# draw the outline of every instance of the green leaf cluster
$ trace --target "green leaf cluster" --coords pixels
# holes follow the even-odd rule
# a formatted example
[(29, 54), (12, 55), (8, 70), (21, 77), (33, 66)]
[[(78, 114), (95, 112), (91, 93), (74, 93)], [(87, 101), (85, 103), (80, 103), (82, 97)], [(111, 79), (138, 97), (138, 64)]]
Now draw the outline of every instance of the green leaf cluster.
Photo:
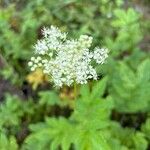
[(11, 136), (10, 138), (7, 138), (5, 134), (1, 132), (0, 133), (0, 149), (3, 150), (18, 150), (18, 145), (16, 141), (15, 137)]
[(111, 77), (112, 79), (111, 84), (110, 93), (113, 99), (114, 99), (115, 105), (116, 110), (122, 112), (126, 112), (130, 113), (131, 112), (145, 112), (149, 111), (150, 105), (150, 91), (149, 93), (150, 85), (150, 59), (147, 59), (142, 62), (141, 63), (136, 70), (134, 70), (127, 65), (126, 63), (122, 62), (118, 63)]
[(121, 9), (118, 9), (114, 10), (114, 14), (115, 18), (111, 23), (112, 27), (117, 29), (116, 36), (114, 39), (109, 38), (106, 38), (106, 46), (107, 44), (110, 50), (111, 48), (112, 52), (112, 56), (117, 57), (115, 56), (119, 56), (122, 53), (126, 51), (131, 53), (131, 51), (134, 51), (137, 47), (138, 44), (141, 40), (143, 36), (142, 33), (141, 26), (142, 26), (140, 22), (139, 21), (140, 17), (139, 13), (137, 13), (134, 9), (130, 8), (126, 11)]
[[(75, 104), (75, 107), (73, 112), (69, 119), (66, 119), (62, 117), (58, 118), (46, 118), (46, 120), (44, 123), (40, 123), (33, 125), (30, 126), (30, 128), (33, 133), (26, 139), (25, 144), (26, 142), (24, 149), (35, 149), (39, 150), (46, 149), (57, 149), (60, 145), (63, 150), (67, 150), (68, 149), (72, 146), (76, 149), (87, 150), (85, 149), (91, 150), (93, 149), (98, 150), (99, 148), (103, 149), (107, 149), (109, 150), (109, 146), (106, 141), (101, 132), (104, 129), (108, 127), (110, 122), (109, 118), (110, 112), (112, 105), (112, 103), (110, 99), (105, 100), (101, 99), (101, 97), (104, 93), (104, 88), (106, 85), (107, 78), (104, 78), (103, 80), (95, 85), (94, 84), (93, 90), (89, 93), (85, 93), (90, 95), (89, 99), (88, 97), (87, 99), (87, 95), (83, 95), (79, 98)], [(82, 87), (81, 91), (85, 90), (89, 90), (88, 84), (84, 87)], [(95, 92), (95, 88), (97, 88), (97, 92)]]

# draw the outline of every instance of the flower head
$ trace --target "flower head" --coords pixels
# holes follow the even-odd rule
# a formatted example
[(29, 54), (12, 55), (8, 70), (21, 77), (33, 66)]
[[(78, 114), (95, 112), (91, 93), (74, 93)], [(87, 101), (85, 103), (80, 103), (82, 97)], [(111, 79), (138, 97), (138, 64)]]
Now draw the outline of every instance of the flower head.
[(81, 35), (78, 40), (77, 38), (76, 40), (72, 39), (67, 39), (67, 35), (66, 33), (62, 33), (59, 29), (53, 26), (49, 27), (51, 28), (45, 28), (42, 30), (43, 38), (37, 42), (38, 43), (34, 46), (35, 50), (35, 56), (30, 58), (31, 59), (28, 64), (31, 68), (31, 71), (33, 71), (37, 68), (42, 68), (43, 72), (51, 77), (51, 79), (57, 87), (62, 87), (60, 86), (66, 85), (70, 86), (71, 84), (75, 82), (79, 84), (83, 84), (87, 83), (88, 79), (92, 79), (96, 80), (97, 78), (97, 74), (95, 69), (91, 62), (95, 61), (98, 64), (103, 64), (108, 56), (108, 50), (104, 48), (100, 48), (96, 47), (94, 51), (90, 51), (90, 47), (92, 43), (93, 38), (87, 35)]

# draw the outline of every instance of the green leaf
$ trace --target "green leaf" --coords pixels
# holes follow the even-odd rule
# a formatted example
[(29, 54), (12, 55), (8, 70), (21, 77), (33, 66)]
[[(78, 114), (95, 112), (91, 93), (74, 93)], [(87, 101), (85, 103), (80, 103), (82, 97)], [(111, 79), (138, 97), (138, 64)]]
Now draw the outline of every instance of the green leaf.
[(105, 139), (101, 134), (100, 136), (100, 133), (93, 130), (81, 130), (78, 134), (78, 138), (75, 144), (76, 149), (79, 150), (110, 150), (109, 146)]
[(150, 101), (149, 96), (150, 98), (149, 88), (150, 90), (150, 81), (149, 77), (150, 73), (149, 64), (149, 60), (144, 60), (138, 67), (136, 71), (133, 71), (126, 63), (122, 62), (115, 66), (114, 73), (113, 72), (110, 76), (111, 81), (111, 85), (109, 89), (111, 91), (109, 91), (111, 96), (114, 101), (115, 107), (116, 110), (120, 112), (136, 112), (140, 111), (145, 112), (149, 111)]
[(0, 127), (5, 127), (18, 126), (20, 122), (20, 120), (23, 115), (23, 110), (21, 108), (22, 105), (21, 100), (19, 100), (17, 96), (13, 96), (8, 94), (7, 93), (5, 101), (0, 106)]
[(141, 63), (138, 68), (137, 72), (137, 76), (140, 82), (143, 83), (141, 82), (148, 83), (150, 84), (150, 59), (147, 59)]
[(18, 150), (18, 147), (15, 137), (11, 136), (12, 137), (8, 138), (7, 137), (4, 133), (0, 132), (0, 149), (3, 150)]
[(147, 118), (146, 122), (142, 125), (141, 129), (142, 131), (145, 135), (149, 142), (150, 142), (150, 118)]
[[(74, 138), (76, 133), (75, 130), (75, 126), (70, 121), (62, 117), (58, 119), (54, 118), (46, 118), (46, 120), (44, 123), (40, 123), (30, 126), (30, 129), (34, 132), (26, 139), (24, 147), (29, 149), (34, 148), (34, 149), (37, 148), (37, 150), (40, 150), (45, 148), (48, 147), (53, 150), (57, 149), (60, 145), (63, 150), (69, 150), (69, 149), (71, 145), (74, 141), (75, 140)], [(34, 143), (38, 142), (37, 143), (37, 144)]]
[(105, 90), (107, 83), (108, 78), (106, 77), (105, 77), (99, 81), (93, 86), (90, 98), (92, 100), (102, 97), (105, 91)]
[(148, 146), (148, 143), (146, 139), (145, 138), (144, 134), (139, 132), (137, 132), (133, 138), (133, 141), (135, 145), (136, 150), (146, 150)]
[(90, 91), (89, 84), (85, 84), (81, 86), (80, 90), (80, 94), (82, 98), (82, 99), (86, 99), (89, 98), (90, 94)]
[(39, 103), (43, 105), (44, 104), (52, 106), (52, 105), (59, 104), (59, 98), (58, 94), (57, 94), (53, 91), (43, 91), (39, 93), (40, 98)]

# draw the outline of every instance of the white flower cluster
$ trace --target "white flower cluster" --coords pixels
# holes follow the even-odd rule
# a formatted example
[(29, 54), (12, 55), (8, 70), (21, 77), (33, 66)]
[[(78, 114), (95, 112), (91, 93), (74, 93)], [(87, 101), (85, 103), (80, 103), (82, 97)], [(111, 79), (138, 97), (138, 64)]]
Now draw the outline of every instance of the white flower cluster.
[(42, 31), (43, 35), (43, 39), (39, 40), (35, 46), (35, 56), (30, 58), (31, 59), (28, 64), (31, 68), (31, 71), (33, 71), (37, 68), (42, 68), (43, 72), (51, 77), (51, 79), (57, 87), (61, 87), (62, 85), (66, 85), (70, 86), (71, 84), (75, 82), (81, 84), (86, 84), (88, 79), (97, 79), (97, 74), (95, 68), (91, 65), (94, 61), (99, 64), (103, 64), (108, 56), (108, 50), (104, 48), (100, 48), (96, 47), (93, 52), (89, 50), (89, 49), (92, 43), (92, 37), (85, 35), (81, 35), (78, 40), (72, 40), (74, 39), (68, 40), (67, 37), (66, 39), (67, 35), (66, 33), (62, 33), (59, 29), (53, 26), (49, 27), (51, 28), (44, 28)]

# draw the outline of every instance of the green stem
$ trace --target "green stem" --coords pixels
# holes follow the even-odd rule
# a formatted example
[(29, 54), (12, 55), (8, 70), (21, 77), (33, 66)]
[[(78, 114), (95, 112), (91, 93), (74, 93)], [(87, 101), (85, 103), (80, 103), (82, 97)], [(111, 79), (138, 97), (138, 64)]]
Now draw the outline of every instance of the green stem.
[(77, 85), (74, 81), (74, 100), (76, 100), (77, 96)]

